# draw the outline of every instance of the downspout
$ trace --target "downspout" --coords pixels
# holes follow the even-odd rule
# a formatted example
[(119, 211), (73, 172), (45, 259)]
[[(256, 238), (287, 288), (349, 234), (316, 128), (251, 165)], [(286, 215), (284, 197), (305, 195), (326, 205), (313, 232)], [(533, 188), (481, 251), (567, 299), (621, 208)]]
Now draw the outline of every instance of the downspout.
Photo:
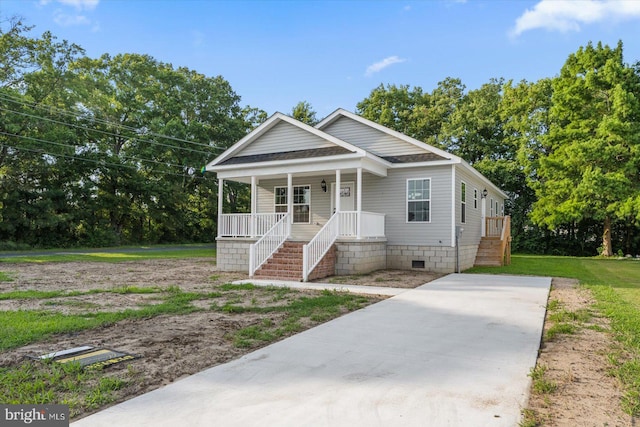
[(451, 243), (451, 247), (456, 247), (457, 243), (456, 242), (456, 196), (455, 198), (456, 190), (456, 169), (455, 164), (452, 164), (452, 170), (451, 177), (452, 175), (451, 186)]
[(357, 191), (356, 195), (357, 199), (357, 218), (356, 231), (357, 239), (361, 239), (361, 235), (362, 203), (362, 169), (360, 166), (357, 170), (357, 187), (356, 191)]

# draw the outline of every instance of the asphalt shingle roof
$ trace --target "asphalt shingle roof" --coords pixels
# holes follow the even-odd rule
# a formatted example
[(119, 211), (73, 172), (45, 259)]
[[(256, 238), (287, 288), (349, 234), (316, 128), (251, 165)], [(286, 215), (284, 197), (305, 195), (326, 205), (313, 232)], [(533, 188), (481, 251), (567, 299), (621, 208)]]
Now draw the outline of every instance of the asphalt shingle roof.
[(342, 147), (336, 146), (329, 147), (313, 149), (297, 150), (284, 152), (270, 153), (232, 157), (219, 164), (222, 165), (230, 165), (254, 163), (282, 160), (288, 160), (304, 158), (321, 157), (352, 153), (352, 151)]

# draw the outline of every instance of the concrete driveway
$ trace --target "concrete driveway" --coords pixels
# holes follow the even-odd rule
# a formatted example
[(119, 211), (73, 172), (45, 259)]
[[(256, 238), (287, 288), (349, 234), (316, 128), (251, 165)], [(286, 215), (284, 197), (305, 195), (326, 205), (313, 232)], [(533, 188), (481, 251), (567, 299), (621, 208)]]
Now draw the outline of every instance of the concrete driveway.
[(526, 404), (530, 380), (527, 375), (536, 362), (551, 279), (535, 277), (453, 274), (329, 322), (249, 354), (237, 360), (207, 370), (75, 422), (74, 426), (273, 426), (512, 426), (518, 425), (521, 410)]

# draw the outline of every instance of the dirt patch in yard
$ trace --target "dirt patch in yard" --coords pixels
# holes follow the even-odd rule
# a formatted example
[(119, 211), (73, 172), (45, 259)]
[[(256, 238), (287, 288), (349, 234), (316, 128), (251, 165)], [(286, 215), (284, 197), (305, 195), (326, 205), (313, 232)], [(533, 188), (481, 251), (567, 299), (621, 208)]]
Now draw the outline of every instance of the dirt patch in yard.
[[(619, 382), (609, 374), (611, 367), (606, 356), (615, 348), (608, 320), (593, 309), (594, 301), (588, 289), (579, 287), (576, 280), (553, 278), (544, 329), (545, 333), (539, 354), (537, 366), (545, 369), (544, 380), (556, 387), (551, 393), (537, 392), (532, 387), (528, 410), (532, 425), (561, 427), (612, 426), (635, 426), (637, 421), (623, 412), (620, 405), (622, 394)], [(574, 333), (553, 334), (553, 327), (561, 323), (575, 325)], [(568, 313), (576, 313), (581, 320), (576, 323)]]
[[(28, 264), (2, 264), (1, 269), (12, 277), (12, 281), (0, 282), (0, 292), (25, 291), (60, 291), (81, 293), (77, 295), (0, 301), (0, 310), (34, 309), (72, 314), (133, 309), (162, 302), (168, 291), (178, 289), (182, 292), (202, 293), (209, 296), (191, 301), (191, 305), (201, 310), (190, 314), (164, 315), (143, 319), (130, 319), (90, 330), (53, 336), (43, 341), (0, 352), (0, 368), (16, 366), (33, 356), (82, 345), (107, 347), (143, 356), (139, 359), (105, 368), (103, 375), (125, 380), (126, 386), (116, 391), (112, 401), (99, 407), (81, 409), (74, 414), (75, 420), (105, 407), (160, 387), (213, 366), (233, 360), (265, 344), (248, 341), (238, 346), (237, 333), (244, 328), (268, 324), (274, 328), (286, 323), (287, 314), (280, 311), (242, 311), (242, 307), (273, 306), (287, 303), (302, 296), (315, 297), (317, 292), (242, 290), (221, 292), (225, 283), (248, 278), (246, 274), (217, 272), (211, 259), (191, 259), (187, 260), (153, 260), (110, 264), (87, 262)], [(630, 426), (635, 424), (620, 409), (621, 394), (617, 381), (608, 374), (607, 354), (613, 346), (606, 319), (592, 311), (592, 316), (573, 335), (561, 334), (543, 343), (537, 364), (547, 366), (546, 377), (558, 386), (552, 394), (531, 393), (529, 409), (535, 412), (539, 425), (556, 426)], [(428, 272), (385, 270), (368, 274), (328, 278), (320, 281), (330, 283), (409, 288), (414, 288), (442, 276)], [(565, 279), (554, 279), (549, 300), (566, 311), (592, 310), (593, 301), (588, 291)], [(301, 320), (299, 325), (276, 339), (283, 338), (329, 319), (308, 317)], [(547, 313), (546, 332), (555, 323), (549, 319), (551, 310)], [(219, 310), (220, 306), (234, 309)]]
[[(128, 319), (89, 330), (52, 336), (39, 342), (0, 352), (0, 369), (16, 367), (39, 355), (85, 345), (110, 348), (141, 356), (141, 358), (105, 368), (101, 375), (123, 380), (126, 386), (113, 392), (110, 402), (89, 408), (78, 404), (72, 412), (72, 418), (77, 419), (106, 407), (160, 387), (218, 364), (227, 362), (267, 344), (309, 328), (354, 309), (384, 299), (372, 296), (354, 306), (342, 307), (336, 313), (303, 316), (292, 323), (289, 313), (276, 310), (258, 311), (251, 308), (284, 306), (301, 299), (318, 297), (321, 293), (314, 291), (305, 291), (238, 287), (230, 289), (224, 286), (236, 280), (248, 278), (246, 274), (218, 272), (212, 259), (189, 259), (185, 260), (155, 260), (115, 263), (78, 262), (33, 264), (3, 263), (0, 269), (11, 277), (12, 281), (0, 282), (0, 293), (31, 291), (57, 291), (54, 297), (33, 296), (0, 300), (0, 310), (39, 310), (69, 314), (114, 312), (164, 303), (172, 293), (197, 293), (203, 296), (188, 303), (200, 311), (176, 315), (164, 314), (150, 318)], [(275, 334), (273, 337), (244, 338), (238, 335), (243, 329), (259, 334)]]
[(349, 285), (376, 286), (398, 288), (414, 288), (443, 276), (444, 274), (415, 270), (411, 271), (390, 269), (388, 270), (378, 270), (370, 273), (331, 277), (317, 280), (314, 282), (331, 283)]

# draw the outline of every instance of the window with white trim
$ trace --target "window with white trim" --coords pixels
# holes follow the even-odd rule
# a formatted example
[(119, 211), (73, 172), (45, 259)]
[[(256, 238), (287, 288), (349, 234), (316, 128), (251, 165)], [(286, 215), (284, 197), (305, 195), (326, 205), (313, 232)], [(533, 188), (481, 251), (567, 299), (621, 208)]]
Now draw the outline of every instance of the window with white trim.
[[(293, 223), (310, 223), (310, 197), (311, 193), (310, 189), (310, 185), (297, 185), (293, 187)], [(287, 212), (288, 206), (287, 187), (274, 187), (274, 196), (275, 212)]]
[(478, 191), (475, 187), (474, 189), (474, 209), (477, 209), (478, 207)]
[(461, 205), (461, 223), (466, 223), (466, 184), (465, 182), (461, 182), (461, 201), (460, 199)]
[(407, 179), (407, 214), (406, 218), (407, 222), (430, 222), (430, 186), (431, 182), (430, 178), (425, 178), (421, 179)]

